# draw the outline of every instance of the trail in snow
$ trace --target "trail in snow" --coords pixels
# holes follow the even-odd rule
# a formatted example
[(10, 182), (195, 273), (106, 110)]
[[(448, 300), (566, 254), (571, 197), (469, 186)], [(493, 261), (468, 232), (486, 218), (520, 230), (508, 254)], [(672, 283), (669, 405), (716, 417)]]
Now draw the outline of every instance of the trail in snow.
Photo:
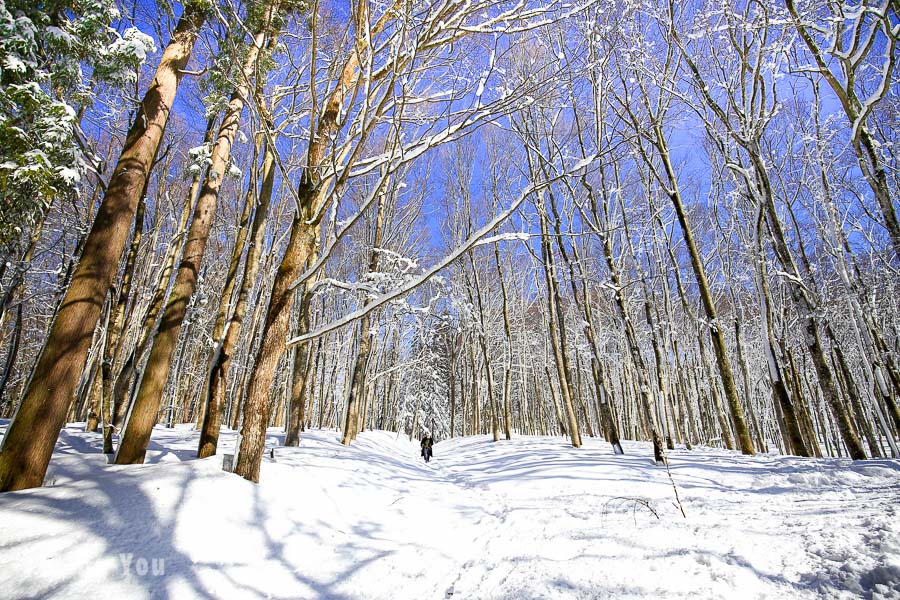
[[(769, 456), (747, 458), (735, 453), (708, 449), (672, 452), (670, 463), (688, 518), (679, 514), (665, 470), (651, 464), (648, 444), (625, 443), (626, 456), (614, 456), (606, 443), (592, 438), (576, 451), (564, 439), (519, 437), (493, 444), (486, 435), (439, 442), (430, 465), (418, 457), (418, 444), (386, 432), (366, 432), (349, 448), (341, 446), (334, 431), (307, 431), (299, 448), (280, 448), (281, 435), (271, 432), (275, 460), (266, 459), (258, 487), (221, 470), (221, 457), (192, 461), (198, 436), (188, 428), (156, 429), (145, 466), (108, 466), (100, 451), (102, 440), (71, 425), (62, 433), (44, 488), (0, 495), (0, 597), (9, 598), (102, 596), (136, 598), (487, 598), (900, 598), (900, 525), (896, 512), (900, 494), (900, 462), (814, 460)], [(222, 432), (221, 452), (234, 449), (234, 433)], [(163, 573), (153, 574), (153, 559), (164, 560)]]
[[(582, 451), (565, 447), (563, 441), (521, 437), (511, 448), (489, 442), (449, 441), (443, 452), (457, 445), (454, 461), (469, 485), (481, 485), (507, 498), (508, 513), (480, 561), (465, 573), (455, 590), (465, 597), (502, 598), (531, 597), (775, 597), (900, 597), (900, 536), (895, 507), (900, 491), (897, 461), (817, 461), (780, 457), (743, 458), (734, 453), (709, 450), (697, 452), (675, 451), (670, 460), (688, 518), (681, 518), (664, 470), (650, 464), (648, 446), (627, 443), (625, 457), (616, 457), (602, 444), (590, 439)], [(661, 517), (657, 521), (636, 499), (649, 501)]]

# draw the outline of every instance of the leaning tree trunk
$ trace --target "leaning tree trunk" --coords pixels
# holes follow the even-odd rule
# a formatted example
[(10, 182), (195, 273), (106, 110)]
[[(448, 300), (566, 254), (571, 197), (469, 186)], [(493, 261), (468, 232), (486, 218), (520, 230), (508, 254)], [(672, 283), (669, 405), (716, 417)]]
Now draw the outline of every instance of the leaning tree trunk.
[(115, 308), (107, 330), (107, 334), (100, 373), (100, 385), (101, 401), (103, 405), (103, 452), (109, 454), (113, 452), (112, 436), (114, 427), (115, 403), (111, 393), (113, 364), (125, 324), (126, 308), (133, 280), (137, 254), (143, 234), (144, 219), (146, 204), (146, 199), (143, 194), (137, 209), (135, 220), (134, 233), (126, 260), (126, 264)]
[(168, 378), (172, 357), (191, 298), (196, 288), (199, 273), (212, 225), (221, 185), (228, 169), (233, 141), (238, 129), (246, 98), (250, 92), (250, 82), (255, 76), (259, 54), (270, 31), (277, 3), (272, 1), (263, 25), (250, 46), (243, 65), (242, 82), (233, 92), (218, 132), (212, 154), (211, 161), (195, 210), (181, 262), (177, 272), (173, 289), (154, 339), (137, 394), (126, 421), (125, 431), (115, 457), (116, 464), (139, 464), (143, 461)]
[(568, 427), (572, 445), (577, 448), (582, 445), (579, 427), (576, 416), (569, 378), (570, 369), (564, 322), (557, 282), (555, 278), (553, 253), (548, 230), (546, 212), (542, 206), (540, 210), (541, 238), (544, 277), (547, 287), (551, 345), (553, 350)]
[[(237, 232), (223, 288), (220, 297), (221, 298), (213, 327), (212, 338), (213, 346), (207, 374), (207, 384), (204, 388), (208, 391), (211, 374), (217, 363), (225, 333), (229, 315), (234, 309), (235, 292), (240, 286), (239, 274), (241, 260), (249, 240), (249, 233), (252, 227), (251, 221), (256, 214), (254, 207), (256, 203), (257, 185), (257, 179), (259, 171), (259, 153), (262, 142), (262, 136), (258, 135), (254, 146), (251, 170), (248, 185), (244, 195), (243, 208), (237, 224)], [(199, 415), (197, 419), (199, 428), (205, 418), (208, 407), (209, 397), (208, 392), (200, 405)]]
[[(201, 173), (196, 173), (192, 179), (174, 235), (167, 248), (155, 279), (154, 292), (145, 312), (141, 318), (141, 323), (138, 329), (137, 340), (126, 357), (115, 356), (113, 364), (122, 364), (112, 386), (113, 404), (113, 427), (119, 430), (124, 422), (130, 404), (132, 384), (136, 374), (136, 369), (152, 340), (159, 315), (165, 305), (166, 295), (171, 283), (171, 274), (184, 246), (184, 238), (202, 181)], [(215, 130), (215, 118), (211, 117), (207, 122), (203, 143), (210, 143)], [(125, 350), (125, 346), (120, 343), (119, 354)]]
[(86, 239), (82, 255), (56, 316), (18, 412), (5, 437), (0, 455), (0, 492), (41, 486), (57, 438), (65, 420), (69, 401), (77, 384), (108, 290), (113, 282), (139, 198), (145, 187), (156, 156), (179, 84), (205, 16), (199, 5), (188, 3), (176, 27), (125, 141), (123, 149), (90, 232)]
[(265, 242), (265, 225), (274, 190), (275, 160), (274, 151), (267, 141), (264, 162), (261, 189), (250, 232), (250, 244), (245, 261), (245, 266), (237, 301), (233, 312), (226, 323), (224, 337), (220, 345), (214, 352), (206, 388), (207, 404), (201, 429), (198, 451), (198, 457), (203, 458), (214, 455), (216, 451), (226, 393), (226, 380), (241, 331), (249, 303), (250, 294), (262, 266), (262, 253)]
[(688, 252), (700, 295), (706, 318), (709, 323), (709, 330), (717, 367), (733, 422), (739, 446), (743, 454), (751, 455), (755, 453), (754, 447), (739, 399), (721, 325), (718, 320), (717, 313), (701, 257), (686, 215), (677, 182), (677, 178), (671, 163), (666, 141), (660, 124), (654, 127), (656, 138), (656, 145), (662, 159), (669, 183), (668, 194), (675, 210)]

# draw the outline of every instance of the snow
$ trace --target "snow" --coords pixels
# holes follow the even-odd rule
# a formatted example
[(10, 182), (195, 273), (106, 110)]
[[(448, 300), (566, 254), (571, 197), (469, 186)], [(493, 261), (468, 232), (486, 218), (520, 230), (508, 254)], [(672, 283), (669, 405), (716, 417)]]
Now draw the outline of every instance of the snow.
[(76, 38), (65, 30), (55, 26), (48, 26), (45, 30), (47, 36), (62, 43), (65, 47), (73, 47), (77, 42)]
[(149, 54), (155, 52), (156, 48), (153, 38), (134, 27), (130, 27), (120, 36), (112, 28), (108, 32), (116, 38), (109, 45), (98, 49), (97, 54), (98, 64), (103, 66), (105, 71), (104, 76), (108, 80), (120, 85), (135, 81), (137, 74), (137, 70), (144, 62)]
[[(188, 427), (155, 428), (146, 466), (110, 466), (99, 451), (103, 440), (73, 423), (61, 435), (43, 488), (0, 495), (0, 586), (4, 598), (47, 597), (61, 598), (108, 597), (145, 598), (754, 598), (899, 598), (900, 594), (900, 462), (803, 459), (765, 455), (752, 458), (708, 448), (670, 452), (671, 473), (687, 515), (682, 518), (665, 468), (653, 466), (648, 444), (625, 442), (625, 456), (615, 456), (606, 442), (586, 437), (583, 449), (573, 449), (564, 438), (521, 437), (494, 443), (485, 435), (436, 443), (434, 460), (426, 465), (418, 456), (418, 444), (388, 432), (363, 432), (349, 449), (340, 445), (336, 431), (306, 431), (298, 448), (282, 448), (279, 429), (268, 432), (276, 458), (264, 461), (259, 486), (221, 470), (222, 456), (193, 461), (198, 435)], [(223, 430), (220, 451), (232, 452), (235, 433)]]
[(18, 57), (14, 55), (10, 54), (4, 58), (3, 68), (7, 70), (19, 73), (26, 73), (27, 68), (24, 62)]
[(503, 241), (522, 241), (526, 242), (531, 238), (531, 234), (524, 232), (510, 232), (478, 240), (473, 246), (474, 247), (491, 244)]
[(121, 38), (115, 41), (110, 47), (109, 52), (115, 54), (126, 57), (135, 63), (139, 64), (144, 62), (148, 54), (157, 51), (153, 38), (134, 27), (127, 28)]
[(81, 173), (76, 169), (69, 167), (58, 167), (57, 170), (60, 176), (67, 184), (71, 185), (75, 185), (80, 181), (81, 177)]

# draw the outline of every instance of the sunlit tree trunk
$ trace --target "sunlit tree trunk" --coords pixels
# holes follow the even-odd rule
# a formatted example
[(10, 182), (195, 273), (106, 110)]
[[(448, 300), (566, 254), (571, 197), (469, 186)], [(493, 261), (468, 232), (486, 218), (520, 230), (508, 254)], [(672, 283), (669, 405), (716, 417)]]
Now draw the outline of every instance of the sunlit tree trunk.
[(222, 182), (228, 171), (232, 145), (237, 132), (245, 103), (251, 90), (251, 82), (255, 76), (260, 53), (271, 31), (277, 5), (274, 0), (269, 6), (261, 27), (249, 48), (243, 64), (242, 81), (232, 94), (213, 146), (210, 165), (195, 208), (182, 259), (178, 269), (172, 291), (154, 339), (137, 394), (128, 414), (123, 437), (116, 454), (115, 464), (142, 464), (169, 375), (172, 355), (192, 296), (196, 288), (201, 264), (208, 241)]
[(225, 404), (226, 388), (226, 381), (250, 301), (250, 296), (264, 262), (263, 250), (265, 245), (265, 232), (268, 214), (274, 191), (275, 159), (273, 150), (270, 146), (271, 142), (266, 141), (262, 167), (260, 192), (249, 235), (249, 246), (245, 260), (245, 266), (234, 308), (223, 326), (223, 337), (213, 352), (206, 388), (206, 408), (201, 430), (197, 457), (203, 458), (216, 453), (218, 438)]
[(146, 186), (183, 73), (205, 16), (198, 5), (188, 3), (162, 56), (160, 63), (129, 132), (122, 152), (96, 216), (71, 283), (64, 297), (19, 409), (4, 438), (0, 459), (0, 492), (41, 486), (55, 442), (64, 423), (69, 404), (106, 296), (115, 276), (139, 199)]
[[(109, 454), (113, 452), (113, 445), (112, 438), (115, 425), (115, 405), (114, 396), (112, 392), (114, 359), (119, 354), (118, 350), (125, 325), (126, 309), (133, 281), (138, 250), (143, 236), (146, 199), (143, 194), (136, 211), (134, 232), (127, 257), (123, 276), (112, 317), (109, 323), (101, 367), (100, 387), (101, 399), (103, 406), (103, 452)], [(161, 194), (157, 194), (157, 205), (160, 199)]]
[(577, 448), (582, 446), (581, 437), (574, 406), (574, 400), (570, 380), (571, 371), (568, 353), (565, 328), (554, 264), (554, 259), (547, 222), (546, 210), (542, 207), (538, 207), (541, 232), (541, 245), (545, 283), (547, 287), (548, 309), (548, 314), (550, 329), (549, 334), (555, 361), (568, 432), (573, 446)]

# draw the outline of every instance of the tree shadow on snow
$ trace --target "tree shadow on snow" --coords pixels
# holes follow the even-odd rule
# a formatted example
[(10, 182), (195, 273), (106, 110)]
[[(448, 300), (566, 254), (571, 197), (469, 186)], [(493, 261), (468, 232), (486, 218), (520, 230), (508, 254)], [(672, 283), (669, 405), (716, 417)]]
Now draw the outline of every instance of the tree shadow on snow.
[[(105, 577), (110, 581), (125, 581), (143, 590), (148, 597), (163, 600), (171, 598), (171, 585), (176, 578), (193, 598), (213, 598), (194, 575), (190, 558), (179, 550), (173, 543), (178, 513), (166, 516), (158, 514), (151, 499), (141, 488), (138, 473), (127, 469), (101, 472), (97, 477), (77, 482), (78, 495), (72, 494), (70, 488), (52, 487), (0, 495), (0, 511), (15, 518), (17, 512), (41, 515), (60, 522), (61, 538), (49, 533), (46, 540), (17, 539), (18, 543), (54, 542), (54, 555), (48, 559), (67, 563), (71, 576), (42, 589), (41, 570), (55, 570), (56, 566), (52, 561), (37, 570), (38, 577), (24, 575), (21, 588), (29, 588), (29, 594), (20, 598), (41, 598), (59, 595), (85, 597), (98, 591), (80, 578), (79, 574), (91, 571), (93, 578), (102, 566), (97, 562), (106, 559), (116, 564)], [(72, 523), (78, 525), (78, 535), (88, 532), (91, 537), (102, 542), (103, 548), (98, 555), (86, 555), (79, 538), (68, 548), (60, 548), (59, 543)], [(176, 505), (180, 505), (190, 485), (190, 471), (186, 469), (173, 481), (167, 478), (164, 482), (179, 490)], [(137, 574), (135, 562), (142, 558), (150, 565), (153, 559), (164, 559), (164, 574), (154, 575), (150, 570), (144, 575)], [(121, 555), (131, 555), (132, 560), (127, 573)], [(60, 471), (64, 477), (78, 478), (78, 473), (67, 472), (63, 465)], [(58, 496), (63, 489), (70, 492), (63, 498)], [(17, 547), (11, 547), (3, 551), (14, 553)]]

